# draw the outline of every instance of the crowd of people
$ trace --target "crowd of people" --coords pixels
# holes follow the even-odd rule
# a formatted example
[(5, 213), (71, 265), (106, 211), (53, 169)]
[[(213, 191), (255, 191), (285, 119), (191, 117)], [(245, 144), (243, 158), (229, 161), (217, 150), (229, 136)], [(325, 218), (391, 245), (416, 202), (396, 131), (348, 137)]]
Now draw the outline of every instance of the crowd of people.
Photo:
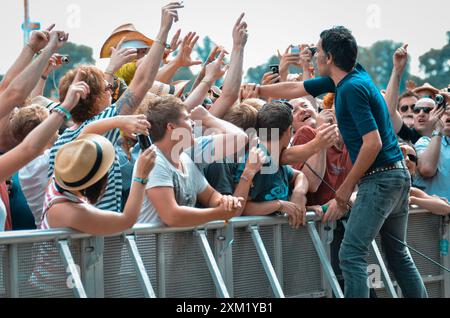
[[(342, 26), (323, 31), (316, 47), (300, 45), (293, 51), (291, 45), (280, 58), (279, 68), (264, 75), (261, 83), (243, 83), (242, 76), (248, 26), (242, 13), (232, 28), (233, 47), (230, 54), (223, 46), (215, 47), (205, 62), (192, 59), (192, 51), (200, 37), (191, 31), (183, 37), (179, 30), (168, 45), (168, 36), (183, 6), (175, 2), (163, 7), (160, 29), (155, 39), (150, 39), (130, 24), (118, 27), (105, 42), (100, 57), (110, 59), (105, 71), (91, 65), (77, 65), (63, 76), (59, 84), (59, 101), (42, 96), (48, 75), (58, 67), (58, 50), (68, 41), (68, 33), (50, 28), (34, 32), (0, 85), (0, 175), (1, 189), (0, 212), (0, 230), (68, 228), (94, 235), (106, 235), (125, 231), (137, 223), (153, 223), (170, 227), (195, 227), (212, 221), (244, 216), (286, 214), (293, 229), (306, 224), (306, 211), (313, 211), (327, 223), (347, 218), (348, 224), (344, 236), (337, 240), (335, 256), (342, 270), (346, 297), (368, 297), (367, 264), (364, 260), (369, 244), (380, 231), (405, 241), (409, 205), (415, 205), (439, 215), (450, 215), (450, 87), (438, 89), (428, 84), (400, 93), (400, 83), (408, 60), (407, 45), (398, 49), (393, 57), (394, 67), (389, 85), (384, 92), (376, 87), (363, 67), (357, 63), (357, 44), (350, 31)], [(405, 247), (387, 239), (383, 242), (389, 263), (405, 295), (411, 297), (426, 297), (426, 291), (415, 266)], [(188, 81), (172, 81), (179, 68), (201, 65), (201, 71), (188, 92)], [(302, 74), (289, 74), (290, 65), (300, 68)], [(230, 55), (230, 63), (225, 65), (225, 55)], [(218, 87), (214, 84), (223, 78), (223, 85)]]

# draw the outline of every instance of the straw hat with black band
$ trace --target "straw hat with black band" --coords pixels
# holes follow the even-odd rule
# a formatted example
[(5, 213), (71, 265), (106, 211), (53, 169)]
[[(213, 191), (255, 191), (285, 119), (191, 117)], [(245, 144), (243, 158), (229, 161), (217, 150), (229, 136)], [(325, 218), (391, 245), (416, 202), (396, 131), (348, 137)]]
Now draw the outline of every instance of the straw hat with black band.
[(55, 160), (55, 179), (58, 186), (67, 191), (81, 191), (86, 189), (100, 181), (108, 172), (115, 160), (115, 151), (114, 147), (109, 140), (104, 137), (99, 135), (87, 134), (72, 142), (68, 143), (61, 147), (57, 153)]
[(122, 25), (115, 29), (103, 45), (100, 54), (100, 58), (107, 58), (111, 57), (111, 49), (116, 46), (124, 37), (124, 46), (127, 42), (131, 43), (133, 48), (148, 48), (153, 45), (154, 41), (143, 34), (137, 30), (132, 23)]

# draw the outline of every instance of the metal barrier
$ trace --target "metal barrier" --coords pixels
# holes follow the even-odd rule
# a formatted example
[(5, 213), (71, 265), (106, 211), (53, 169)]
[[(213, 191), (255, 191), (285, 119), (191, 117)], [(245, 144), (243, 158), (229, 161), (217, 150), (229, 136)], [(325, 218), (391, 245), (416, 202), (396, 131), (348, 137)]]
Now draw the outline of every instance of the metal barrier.
[[(0, 234), (0, 297), (149, 297), (194, 298), (219, 297), (223, 298), (320, 297), (330, 296), (332, 291), (337, 298), (343, 295), (328, 259), (329, 246), (322, 242), (326, 235), (313, 213), (307, 213), (308, 226), (295, 231), (288, 226), (286, 217), (245, 217), (233, 219), (230, 223), (214, 222), (199, 228), (171, 229), (141, 224), (123, 234), (100, 238), (65, 230), (8, 232)], [(439, 254), (440, 228), (449, 240), (449, 233), (444, 231), (444, 219), (421, 211), (412, 211), (410, 219), (408, 242), (431, 257), (448, 265), (448, 257), (436, 258)], [(418, 267), (425, 280), (431, 297), (450, 297), (449, 275), (414, 257)], [(382, 297), (386, 290), (378, 290)], [(369, 264), (375, 258), (371, 254)]]

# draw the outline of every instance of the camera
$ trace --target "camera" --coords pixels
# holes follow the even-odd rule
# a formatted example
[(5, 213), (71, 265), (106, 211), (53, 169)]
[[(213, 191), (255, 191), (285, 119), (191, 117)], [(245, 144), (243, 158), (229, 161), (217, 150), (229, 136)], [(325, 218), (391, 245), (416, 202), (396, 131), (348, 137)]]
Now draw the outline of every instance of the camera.
[(270, 71), (274, 74), (279, 74), (279, 65), (270, 65), (269, 68)]
[(152, 143), (150, 137), (145, 135), (139, 135), (137, 136), (140, 147), (143, 152), (152, 146)]
[(57, 65), (68, 64), (70, 63), (70, 57), (67, 55), (58, 55), (54, 56), (56, 57), (56, 63)]
[(435, 101), (438, 109), (439, 108), (444, 107), (446, 103), (445, 98), (443, 95), (439, 94), (438, 93), (435, 97)]

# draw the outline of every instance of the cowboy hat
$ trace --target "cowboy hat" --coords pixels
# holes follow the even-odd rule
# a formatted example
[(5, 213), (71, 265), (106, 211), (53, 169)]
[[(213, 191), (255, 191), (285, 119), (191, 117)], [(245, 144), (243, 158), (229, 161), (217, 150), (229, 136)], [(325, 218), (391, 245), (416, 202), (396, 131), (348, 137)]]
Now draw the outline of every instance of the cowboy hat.
[(72, 142), (68, 143), (61, 147), (57, 153), (55, 160), (55, 179), (57, 184), (62, 188), (69, 191), (80, 191), (86, 189), (95, 184), (107, 174), (115, 159), (115, 151), (114, 147), (109, 140), (104, 137), (99, 135), (87, 134)]
[(430, 84), (429, 83), (425, 83), (423, 86), (415, 88), (412, 92), (418, 94), (420, 92), (427, 91), (432, 93), (432, 95), (434, 95), (439, 94), (439, 90), (434, 87)]
[(125, 24), (115, 29), (110, 36), (105, 42), (102, 47), (100, 54), (100, 58), (109, 58), (111, 55), (111, 48), (116, 47), (119, 42), (124, 38), (124, 41), (132, 43), (130, 47), (139, 48), (146, 48), (151, 47), (154, 41), (138, 31), (133, 24)]
[(160, 96), (173, 95), (177, 97), (181, 97), (183, 94), (187, 86), (190, 82), (189, 80), (179, 80), (181, 81), (176, 81), (174, 82), (170, 85), (163, 83), (159, 82), (155, 82), (152, 87), (149, 91), (149, 93)]

